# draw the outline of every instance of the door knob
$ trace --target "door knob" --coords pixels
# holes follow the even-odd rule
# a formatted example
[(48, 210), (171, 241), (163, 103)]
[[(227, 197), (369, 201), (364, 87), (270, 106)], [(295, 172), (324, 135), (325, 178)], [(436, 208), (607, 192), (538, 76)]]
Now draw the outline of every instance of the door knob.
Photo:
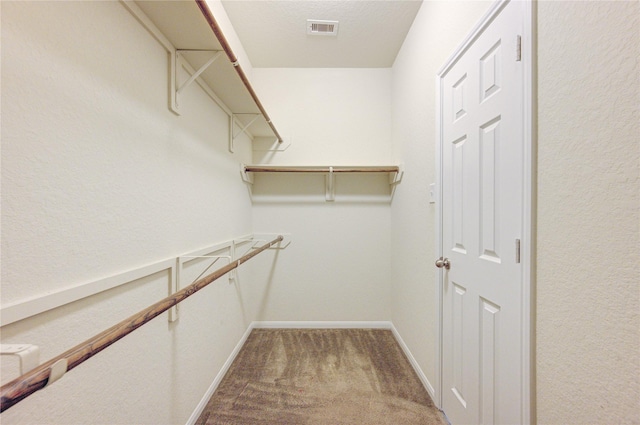
[(436, 267), (440, 268), (444, 268), (448, 270), (450, 269), (450, 262), (448, 258), (439, 257), (441, 258), (437, 259), (435, 263)]

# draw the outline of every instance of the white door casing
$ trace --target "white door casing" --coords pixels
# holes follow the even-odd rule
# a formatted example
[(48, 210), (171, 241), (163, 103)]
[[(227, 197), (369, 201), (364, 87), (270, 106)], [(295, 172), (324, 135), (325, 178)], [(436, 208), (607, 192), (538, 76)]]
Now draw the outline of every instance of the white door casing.
[(531, 53), (524, 50), (532, 45), (521, 41), (531, 36), (531, 2), (501, 1), (496, 3), (438, 74), (438, 137), (439, 213), (437, 226), (440, 230), (438, 253), (450, 261), (450, 270), (442, 269), (438, 272), (440, 308), (439, 386), (438, 401), (453, 425), (466, 424), (517, 424), (530, 422), (530, 279), (531, 213)]

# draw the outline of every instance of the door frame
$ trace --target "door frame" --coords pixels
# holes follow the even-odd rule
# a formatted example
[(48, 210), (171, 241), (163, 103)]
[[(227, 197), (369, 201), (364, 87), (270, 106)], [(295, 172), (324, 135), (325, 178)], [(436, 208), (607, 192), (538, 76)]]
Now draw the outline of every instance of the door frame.
[[(521, 45), (521, 55), (524, 66), (523, 121), (523, 141), (524, 145), (523, 160), (523, 222), (521, 250), (523, 297), (522, 302), (522, 350), (521, 354), (522, 366), (522, 383), (521, 394), (523, 402), (521, 416), (523, 424), (535, 423), (535, 390), (535, 367), (534, 322), (535, 302), (534, 296), (535, 262), (535, 212), (536, 176), (534, 171), (536, 162), (535, 151), (537, 107), (534, 94), (536, 89), (535, 37), (536, 21), (535, 7), (532, 0), (496, 0), (489, 9), (439, 70), (436, 79), (436, 202), (436, 257), (443, 257), (442, 212), (443, 203), (442, 194), (442, 159), (443, 145), (442, 134), (443, 122), (442, 99), (444, 87), (442, 83), (444, 76), (510, 1), (520, 1), (524, 8), (524, 21)], [(436, 298), (438, 302), (437, 316), (438, 336), (436, 346), (435, 404), (442, 408), (443, 312), (443, 269), (436, 269)]]

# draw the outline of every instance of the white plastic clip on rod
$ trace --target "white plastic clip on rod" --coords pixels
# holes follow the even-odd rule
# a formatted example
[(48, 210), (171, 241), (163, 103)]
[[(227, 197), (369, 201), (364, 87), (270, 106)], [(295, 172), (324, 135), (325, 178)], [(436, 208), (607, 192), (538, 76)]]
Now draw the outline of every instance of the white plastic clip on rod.
[(67, 371), (68, 363), (67, 359), (60, 359), (52, 365), (50, 373), (49, 378), (45, 386), (46, 387), (52, 384), (56, 381), (60, 379)]

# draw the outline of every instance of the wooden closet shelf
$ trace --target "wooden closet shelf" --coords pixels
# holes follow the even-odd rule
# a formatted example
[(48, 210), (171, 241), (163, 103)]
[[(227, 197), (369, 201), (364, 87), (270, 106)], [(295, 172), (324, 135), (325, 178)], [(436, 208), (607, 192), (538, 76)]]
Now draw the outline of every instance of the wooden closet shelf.
[(321, 173), (326, 174), (325, 191), (325, 196), (327, 201), (331, 201), (335, 200), (335, 174), (340, 173), (360, 173), (364, 174), (379, 173), (388, 173), (388, 182), (392, 189), (401, 182), (403, 175), (403, 167), (399, 165), (356, 166), (292, 166), (270, 165), (247, 165), (241, 164), (241, 173), (243, 181), (250, 184), (254, 184), (254, 173)]
[[(205, 0), (172, 1), (121, 0), (123, 4), (169, 53), (170, 69), (169, 81), (170, 109), (180, 116), (185, 91), (196, 81), (203, 89), (229, 116), (229, 151), (234, 152), (234, 141), (241, 133), (245, 133), (250, 139), (265, 138), (281, 144), (283, 140), (270, 118), (249, 81), (238, 60)], [(190, 77), (183, 76), (179, 68), (184, 68)]]
[(269, 172), (280, 173), (357, 173), (400, 173), (400, 166), (316, 166), (288, 166), (266, 165), (248, 165), (244, 167), (244, 172), (261, 173)]

